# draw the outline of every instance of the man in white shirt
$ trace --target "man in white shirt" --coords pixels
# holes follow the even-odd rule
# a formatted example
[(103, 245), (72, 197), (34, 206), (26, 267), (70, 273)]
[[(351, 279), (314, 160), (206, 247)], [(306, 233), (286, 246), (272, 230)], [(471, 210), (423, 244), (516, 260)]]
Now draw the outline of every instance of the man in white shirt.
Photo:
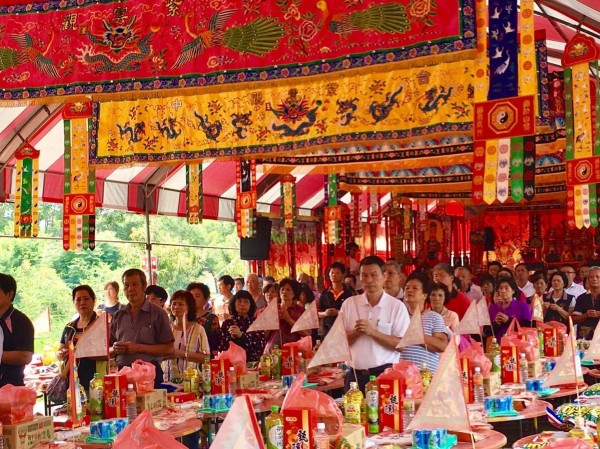
[(471, 301), (477, 301), (484, 297), (480, 287), (472, 283), (473, 275), (471, 269), (467, 266), (461, 266), (456, 268), (455, 269), (455, 278), (460, 281), (460, 290), (466, 294)]
[(530, 298), (535, 294), (535, 290), (533, 284), (529, 280), (529, 271), (524, 263), (518, 263), (515, 268), (515, 277), (516, 283), (518, 287), (524, 294), (526, 298)]
[(586, 293), (586, 289), (581, 285), (574, 282), (575, 277), (576, 273), (575, 267), (569, 264), (564, 264), (560, 267), (560, 271), (561, 271), (567, 276), (568, 280), (568, 284), (565, 288), (566, 293), (574, 296), (576, 300), (582, 294)]
[(377, 376), (394, 363), (399, 360), (399, 354), (395, 348), (406, 331), (410, 320), (408, 312), (404, 304), (383, 291), (386, 277), (384, 261), (377, 256), (368, 256), (360, 261), (359, 271), (364, 291), (363, 294), (348, 298), (342, 305), (341, 310), (350, 348), (354, 370), (350, 370), (346, 377), (345, 390), (349, 389), (350, 382), (357, 381), (361, 390), (363, 390), (371, 375)]
[(403, 288), (406, 281), (406, 276), (401, 270), (401, 265), (396, 261), (392, 259), (385, 262), (385, 269), (386, 279), (384, 284), (384, 288), (385, 292), (394, 297), (402, 300), (404, 296), (404, 292)]

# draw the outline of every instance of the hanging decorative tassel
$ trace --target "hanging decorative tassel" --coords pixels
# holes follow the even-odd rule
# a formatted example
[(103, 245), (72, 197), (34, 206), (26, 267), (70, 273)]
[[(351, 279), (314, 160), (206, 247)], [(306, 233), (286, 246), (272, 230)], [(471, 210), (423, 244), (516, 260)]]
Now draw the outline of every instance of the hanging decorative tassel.
[(326, 242), (329, 244), (336, 244), (340, 243), (340, 224), (342, 217), (342, 208), (338, 204), (337, 194), (338, 190), (338, 176), (335, 174), (330, 174), (327, 178), (327, 196), (328, 206), (326, 206), (324, 211), (325, 225), (325, 230)]
[(596, 160), (600, 153), (600, 144), (597, 140), (598, 125), (593, 123), (593, 111), (598, 109), (598, 104), (591, 103), (594, 95), (590, 88), (589, 73), (590, 65), (597, 66), (600, 51), (592, 38), (577, 33), (566, 45), (562, 61), (564, 67), (565, 95), (566, 147), (565, 151), (567, 178), (567, 223), (570, 228), (588, 228), (598, 223), (597, 210), (597, 184), (600, 180), (596, 168)]
[(202, 163), (198, 164), (190, 164), (186, 165), (186, 178), (187, 182), (186, 199), (187, 212), (186, 214), (188, 223), (193, 224), (198, 224), (202, 222), (203, 212), (203, 180)]
[(532, 201), (535, 196), (535, 171), (536, 147), (535, 136), (524, 136), (523, 138), (523, 196), (528, 201)]
[(15, 152), (16, 162), (16, 190), (14, 210), (14, 236), (18, 238), (26, 238), (37, 237), (38, 233), (38, 206), (39, 158), (40, 152), (27, 143)]
[(91, 103), (72, 103), (66, 105), (63, 112), (65, 136), (64, 169), (63, 231), (63, 249), (70, 250), (95, 249), (95, 170), (89, 168), (88, 159), (89, 150), (92, 107)]
[(362, 236), (362, 230), (360, 217), (361, 207), (361, 193), (351, 193), (350, 210), (350, 214), (351, 238), (357, 238)]
[(297, 216), (296, 191), (296, 178), (289, 174), (280, 177), (281, 193), (281, 209), (280, 207), (281, 220), (285, 228), (293, 228), (296, 226)]
[(253, 159), (252, 161), (238, 161), (236, 167), (237, 188), (236, 205), (236, 219), (238, 234), (239, 238), (254, 237), (256, 230), (257, 201), (256, 182), (256, 163)]

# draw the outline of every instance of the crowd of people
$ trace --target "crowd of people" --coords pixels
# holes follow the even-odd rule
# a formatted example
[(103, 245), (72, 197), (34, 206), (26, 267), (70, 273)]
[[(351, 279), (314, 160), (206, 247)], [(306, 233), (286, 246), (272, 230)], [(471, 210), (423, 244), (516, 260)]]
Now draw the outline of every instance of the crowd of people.
[[(407, 360), (436, 370), (439, 359), (472, 301), (487, 301), (492, 327), (484, 330), (484, 335), (503, 336), (514, 318), (523, 326), (536, 325), (532, 320), (532, 309), (537, 299), (542, 305), (544, 321), (557, 321), (567, 324), (569, 317), (578, 325), (579, 337), (590, 338), (600, 318), (600, 266), (581, 266), (578, 274), (571, 264), (566, 263), (556, 269), (530, 272), (525, 264), (515, 265), (514, 270), (494, 261), (489, 263), (485, 273), (478, 273), (477, 280), (469, 266), (452, 267), (442, 262), (429, 271), (415, 271), (407, 275), (397, 261), (367, 255), (357, 266), (358, 278), (341, 262), (333, 262), (326, 270), (326, 287), (318, 290), (312, 277), (302, 272), (297, 279), (286, 278), (279, 280), (250, 273), (246, 278), (223, 275), (218, 280), (219, 295), (213, 299), (209, 287), (203, 283), (193, 282), (170, 295), (159, 285), (148, 285), (145, 272), (131, 268), (123, 273), (121, 283), (110, 281), (104, 285), (104, 302), (99, 304), (92, 288), (81, 284), (71, 291), (76, 318), (64, 327), (57, 356), (61, 360), (67, 359), (69, 342), (76, 344), (81, 335), (103, 312), (110, 315), (110, 350), (119, 368), (131, 365), (137, 358), (152, 363), (157, 369), (156, 383), (177, 380), (188, 366), (198, 367), (234, 342), (245, 350), (248, 362), (257, 362), (264, 352), (311, 334), (314, 341), (325, 337), (338, 317), (342, 316), (351, 350), (353, 370), (347, 375), (346, 384), (356, 379), (363, 388), (370, 375), (377, 375), (398, 360)], [(12, 275), (0, 274), (0, 336), (3, 340), (0, 370), (0, 384), (23, 385), (23, 369), (32, 359), (34, 330), (30, 320), (13, 306), (17, 285)], [(273, 300), (278, 304), (280, 330), (248, 332), (250, 325)], [(404, 338), (412, 316), (417, 310), (421, 313), (425, 340), (425, 345), (410, 345), (399, 350), (398, 343)], [(313, 331), (292, 332), (293, 325), (312, 301), (317, 301), (320, 328)], [(77, 360), (81, 383), (86, 389), (102, 361), (83, 358)], [(119, 301), (120, 284), (127, 302)]]

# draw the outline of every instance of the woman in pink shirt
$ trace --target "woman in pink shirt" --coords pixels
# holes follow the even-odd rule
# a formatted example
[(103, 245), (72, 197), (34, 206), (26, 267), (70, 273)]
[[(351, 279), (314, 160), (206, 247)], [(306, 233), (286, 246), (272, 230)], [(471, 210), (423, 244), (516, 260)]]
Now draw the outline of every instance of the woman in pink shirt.
[(450, 299), (450, 293), (445, 285), (439, 282), (433, 284), (428, 297), (428, 301), (431, 306), (431, 310), (440, 314), (442, 317), (446, 326), (453, 331), (459, 325), (459, 318), (457, 313), (449, 310), (445, 307)]

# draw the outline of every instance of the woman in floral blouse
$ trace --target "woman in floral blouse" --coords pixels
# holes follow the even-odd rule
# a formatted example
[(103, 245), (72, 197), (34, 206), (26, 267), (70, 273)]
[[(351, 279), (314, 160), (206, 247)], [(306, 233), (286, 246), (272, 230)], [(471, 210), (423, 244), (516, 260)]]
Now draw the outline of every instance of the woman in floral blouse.
[(220, 334), (219, 321), (217, 315), (211, 313), (207, 307), (208, 301), (210, 297), (210, 290), (204, 283), (190, 283), (186, 289), (188, 291), (192, 294), (196, 302), (196, 322), (205, 328), (204, 329), (208, 338), (209, 345), (214, 357), (214, 351), (217, 351), (220, 346)]
[(248, 362), (259, 361), (264, 349), (265, 343), (265, 335), (264, 331), (246, 332), (248, 328), (254, 320), (256, 309), (256, 305), (253, 297), (248, 291), (240, 290), (229, 300), (229, 312), (231, 317), (223, 322), (221, 329), (221, 342), (220, 349), (223, 351), (229, 349), (229, 342), (233, 342), (246, 350), (246, 358)]

